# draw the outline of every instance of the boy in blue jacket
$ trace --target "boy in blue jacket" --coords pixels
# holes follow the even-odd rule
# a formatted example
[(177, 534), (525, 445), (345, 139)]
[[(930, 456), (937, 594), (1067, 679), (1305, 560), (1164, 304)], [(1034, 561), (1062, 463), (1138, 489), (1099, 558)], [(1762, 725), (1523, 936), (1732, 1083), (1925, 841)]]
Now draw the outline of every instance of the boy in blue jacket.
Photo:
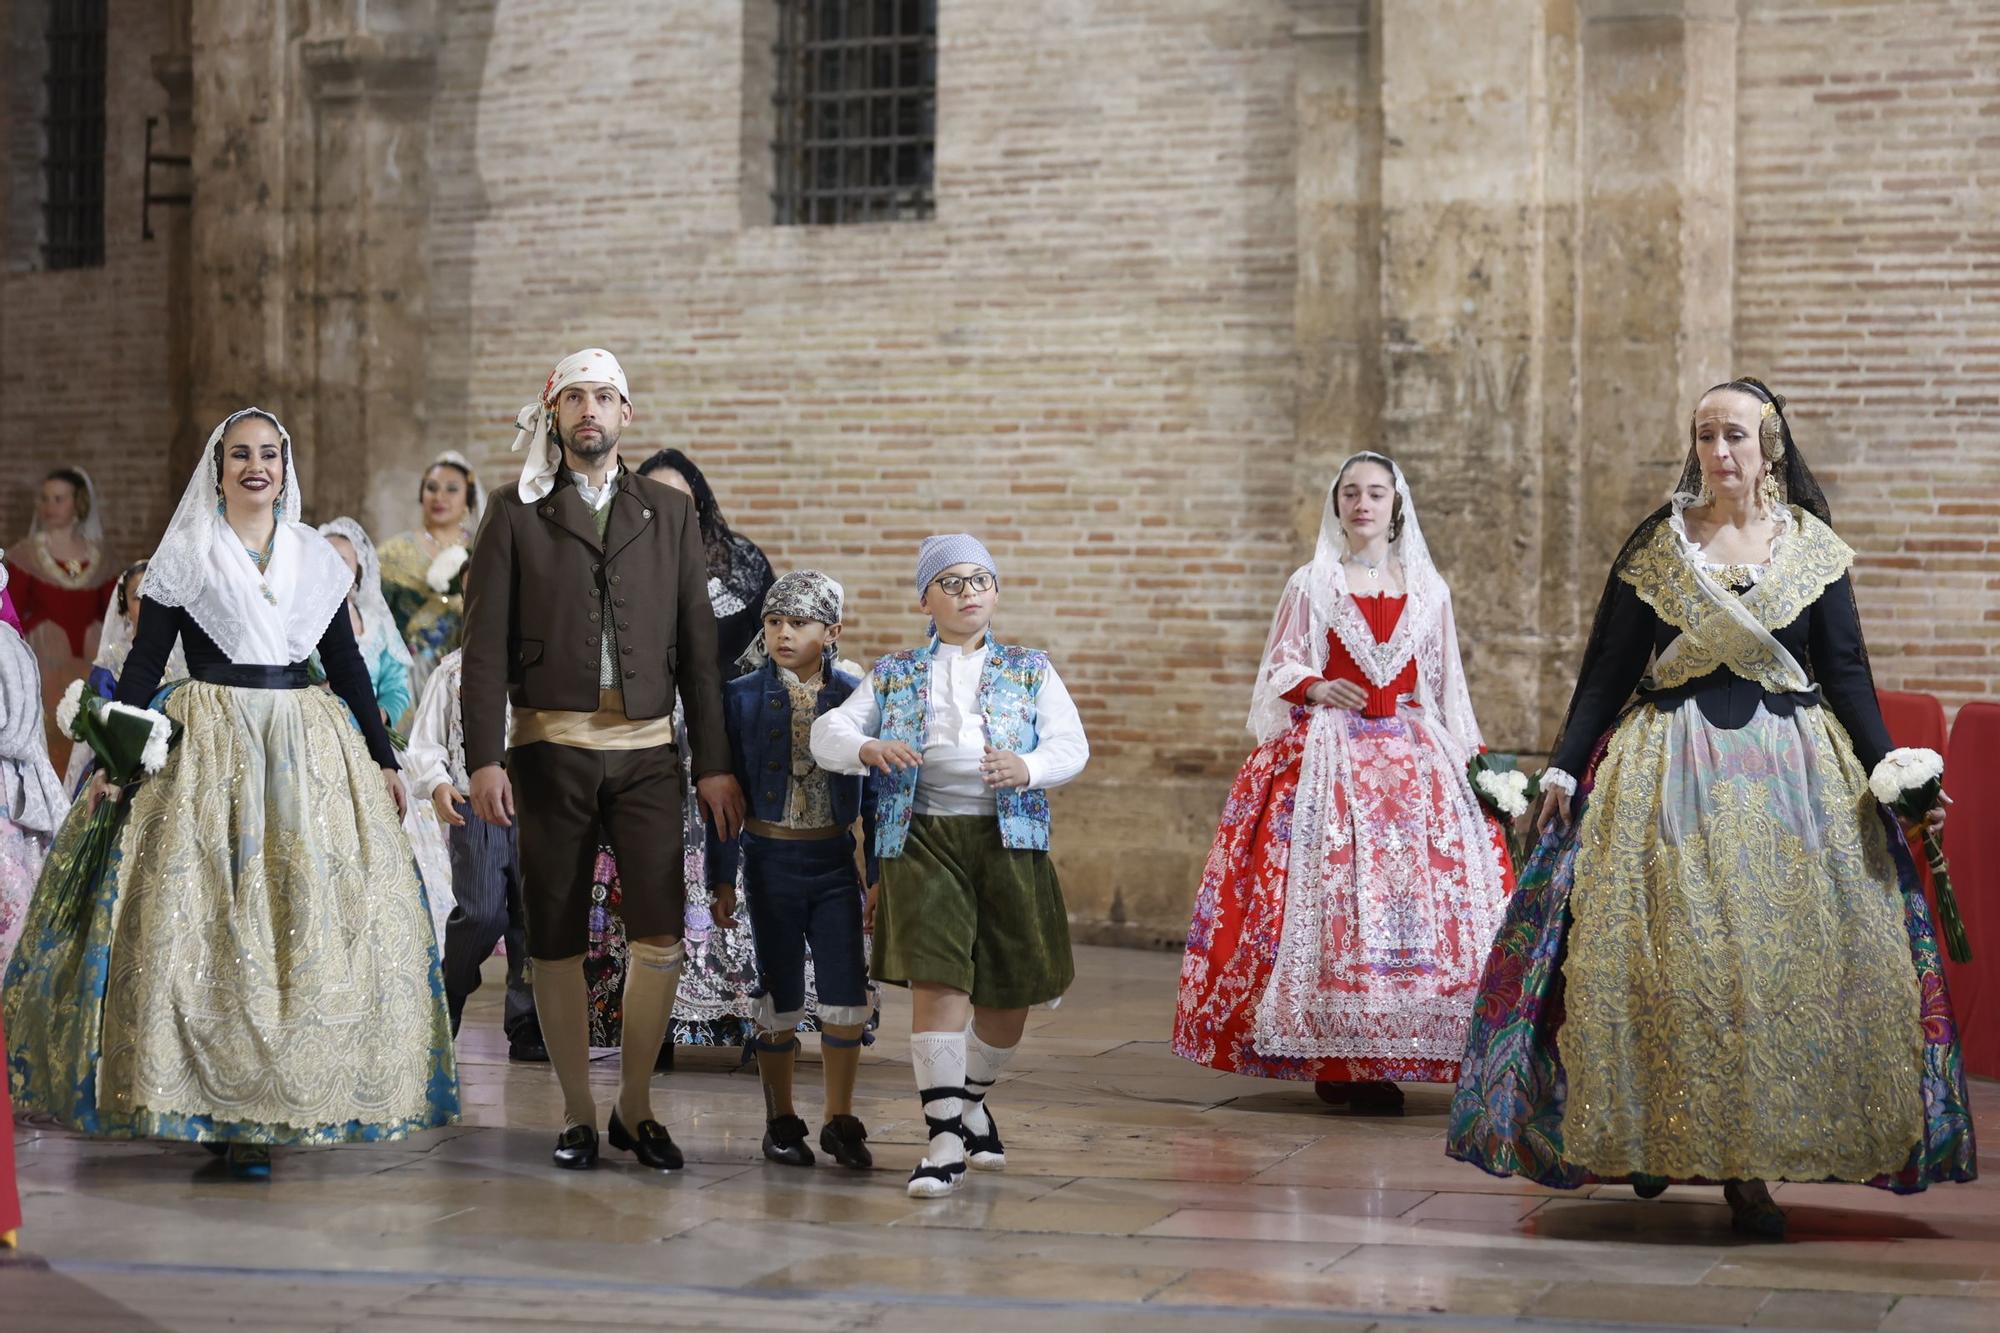
[(740, 838), (725, 843), (709, 832), (707, 866), (719, 924), (733, 924), (739, 853), (763, 993), (758, 1002), (754, 1044), (768, 1112), (762, 1153), (776, 1163), (810, 1167), (815, 1159), (792, 1097), (798, 1028), (804, 1013), (808, 945), (814, 965), (827, 1114), (819, 1144), (837, 1163), (857, 1170), (873, 1166), (864, 1125), (851, 1112), (863, 1035), (870, 1012), (864, 944), (864, 892), (855, 864), (854, 821), (863, 819), (869, 884), (875, 883), (873, 796), (865, 777), (836, 775), (816, 765), (809, 746), (813, 722), (842, 703), (861, 682), (834, 668), (844, 595), (839, 584), (821, 572), (806, 570), (785, 574), (764, 596), (761, 667), (725, 685), (724, 716), (735, 773), (750, 804)]

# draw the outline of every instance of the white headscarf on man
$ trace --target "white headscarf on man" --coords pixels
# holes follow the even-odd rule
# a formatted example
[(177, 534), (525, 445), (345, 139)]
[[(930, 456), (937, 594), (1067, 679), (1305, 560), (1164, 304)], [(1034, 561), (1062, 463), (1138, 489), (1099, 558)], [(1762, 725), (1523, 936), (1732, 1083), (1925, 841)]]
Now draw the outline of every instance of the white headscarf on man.
[(517, 434), (510, 450), (517, 452), (527, 449), (520, 480), (520, 495), (524, 502), (536, 502), (550, 493), (562, 461), (562, 447), (555, 428), (554, 403), (562, 389), (577, 383), (608, 383), (615, 387), (627, 404), (631, 401), (625, 374), (616, 357), (603, 348), (586, 348), (563, 359), (549, 376), (538, 401), (524, 406), (517, 415)]
[[(308, 659), (335, 613), (342, 609), (351, 579), (345, 563), (321, 534), (300, 521), (302, 493), (290, 436), (273, 414), (252, 406), (231, 414), (211, 432), (162, 541), (150, 560), (144, 588), (146, 597), (162, 605), (181, 607), (235, 664), (287, 665)], [(263, 575), (223, 515), (221, 442), (230, 426), (253, 415), (270, 422), (280, 436), (283, 476), (270, 561)]]

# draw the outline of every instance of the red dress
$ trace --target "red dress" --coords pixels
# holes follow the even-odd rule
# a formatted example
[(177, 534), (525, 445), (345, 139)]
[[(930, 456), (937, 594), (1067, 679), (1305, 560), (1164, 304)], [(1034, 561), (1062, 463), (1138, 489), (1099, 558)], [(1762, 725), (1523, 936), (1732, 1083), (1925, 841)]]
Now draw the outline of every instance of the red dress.
[[(1184, 960), (1173, 1042), (1177, 1055), (1215, 1068), (1258, 1076), (1319, 1081), (1454, 1082), (1481, 970), (1514, 881), (1502, 827), (1480, 806), (1463, 771), (1470, 752), (1420, 705), (1418, 649), (1390, 681), (1372, 685), (1336, 632), (1328, 632), (1323, 675), (1300, 682), (1282, 696), (1293, 703), (1290, 726), (1251, 753), (1232, 789), (1204, 871)], [(1406, 609), (1403, 595), (1352, 599), (1377, 644), (1389, 644)], [(1320, 678), (1352, 680), (1369, 694), (1364, 708), (1351, 711), (1305, 705), (1304, 694)]]
[(30, 557), (42, 553), (33, 538), (8, 552), (9, 588), (20, 620), (23, 637), (29, 639), (40, 625), (49, 624), (61, 629), (71, 657), (88, 660), (88, 630), (100, 624), (118, 571), (105, 575), (101, 554), (90, 557), (75, 574), (63, 569), (50, 569)]

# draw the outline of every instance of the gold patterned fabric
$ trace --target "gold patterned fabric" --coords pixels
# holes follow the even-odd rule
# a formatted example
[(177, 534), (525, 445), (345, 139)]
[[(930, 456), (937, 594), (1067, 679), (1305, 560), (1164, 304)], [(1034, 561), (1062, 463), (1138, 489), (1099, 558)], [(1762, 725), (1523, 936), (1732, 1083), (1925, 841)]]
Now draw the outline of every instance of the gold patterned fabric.
[(1672, 653), (1655, 667), (1655, 684), (1671, 689), (1723, 666), (1773, 692), (1797, 691), (1807, 684), (1798, 675), (1796, 663), (1771, 640), (1771, 632), (1787, 627), (1850, 567), (1855, 553), (1827, 526), (1804, 509), (1792, 508), (1792, 532), (1779, 544), (1764, 575), (1738, 596), (1686, 557), (1672, 523), (1658, 524), (1651, 539), (1630, 557), (1618, 574), (1662, 620), (1683, 632)]
[(824, 680), (818, 673), (810, 681), (801, 681), (795, 673), (781, 667), (778, 676), (789, 694), (791, 733), (791, 769), (783, 826), (794, 829), (824, 829), (835, 825), (829, 776), (812, 758), (810, 746), (812, 726), (817, 717), (819, 692)]
[[(1848, 736), (1827, 708), (1804, 706), (1781, 718), (1760, 706), (1743, 728), (1718, 728), (1690, 700), (1670, 709), (1635, 707), (1613, 731), (1579, 829), (1559, 1049), (1569, 1088), (1561, 1127), (1565, 1159), (1603, 1178), (1639, 1174), (1677, 1179), (1866, 1180), (1902, 1169), (1923, 1133), (1921, 1001), (1889, 839)], [(1795, 510), (1800, 526), (1736, 608), (1718, 605), (1667, 528), (1620, 573), (1683, 636), (1668, 685), (1723, 666), (1774, 691), (1793, 688), (1799, 665), (1770, 639), (1845, 570), (1852, 553), (1812, 517)]]
[[(83, 929), (60, 927), (38, 896), (20, 958), (8, 977), (6, 1014), (16, 1041), (11, 1071), (16, 1101), (95, 1134), (304, 1143), (388, 1138), (457, 1119), (458, 1095), (432, 928), (409, 848), (379, 771), (340, 701), (324, 690), (242, 690), (191, 681), (173, 691), (162, 707), (185, 729), (165, 768), (139, 786)], [(83, 822), (74, 812), (51, 858), (67, 854)]]

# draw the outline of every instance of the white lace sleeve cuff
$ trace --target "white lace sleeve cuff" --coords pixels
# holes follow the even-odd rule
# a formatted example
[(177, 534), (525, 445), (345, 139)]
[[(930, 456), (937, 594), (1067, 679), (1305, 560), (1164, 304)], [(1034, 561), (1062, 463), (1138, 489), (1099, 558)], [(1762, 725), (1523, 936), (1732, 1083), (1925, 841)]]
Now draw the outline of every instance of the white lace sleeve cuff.
[(1541, 785), (1544, 790), (1559, 790), (1572, 797), (1577, 789), (1577, 781), (1574, 776), (1559, 768), (1551, 766), (1544, 769), (1541, 775)]

